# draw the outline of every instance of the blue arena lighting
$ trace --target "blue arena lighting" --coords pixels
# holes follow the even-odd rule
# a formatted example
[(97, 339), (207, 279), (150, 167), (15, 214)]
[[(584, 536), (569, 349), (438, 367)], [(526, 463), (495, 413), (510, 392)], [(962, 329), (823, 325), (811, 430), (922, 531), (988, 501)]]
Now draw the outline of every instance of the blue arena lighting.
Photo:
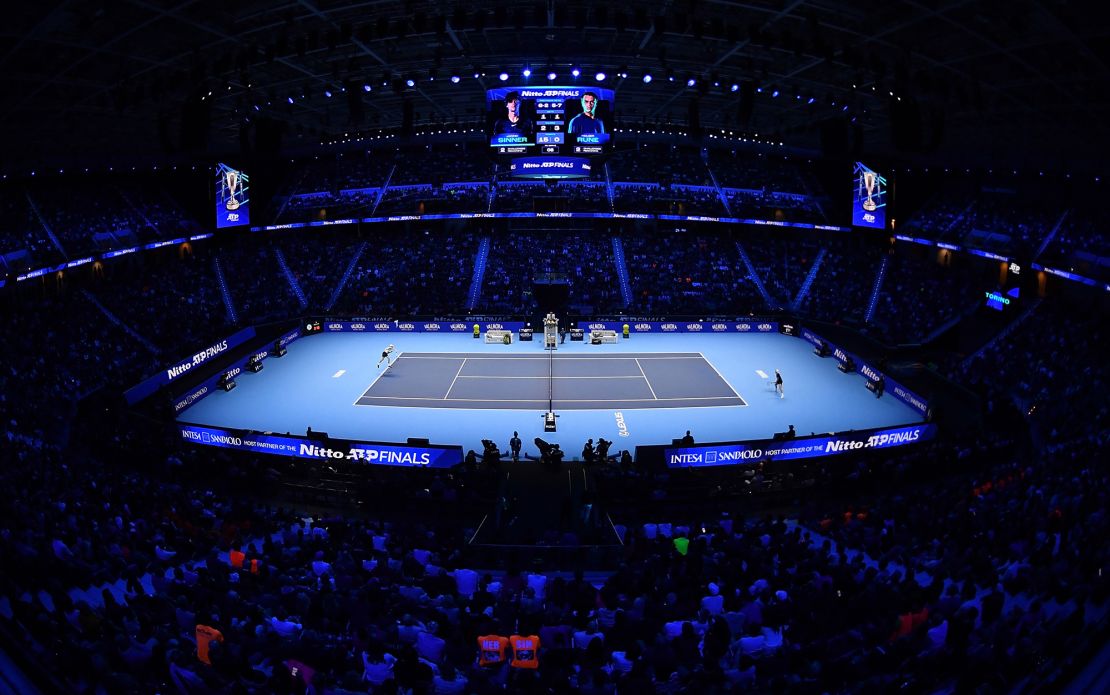
[(687, 87), (691, 87), (695, 86), (697, 80), (693, 78), (689, 78), (687, 82)]
[(573, 68), (571, 72), (572, 76), (577, 78), (580, 74), (580, 70), (577, 68)]
[(553, 72), (548, 72), (547, 75), (547, 79), (552, 81), (556, 79), (557, 75)]
[(739, 91), (739, 85), (735, 83), (733, 83), (730, 88), (730, 91), (735, 92)]
[(327, 98), (331, 98), (333, 96), (331, 91), (326, 89), (324, 93)]
[(369, 83), (365, 83), (364, 85), (363, 83), (363, 90), (368, 93), (371, 92), (372, 88), (370, 84)]
[(772, 92), (772, 98), (777, 98), (779, 95), (779, 89), (778, 91), (777, 89)]
[(415, 81), (412, 79), (407, 79), (406, 81), (406, 85), (411, 88), (415, 86)]
[(531, 72), (530, 68), (526, 68), (522, 71), (522, 75), (525, 77), (530, 77), (531, 73)]
[(293, 104), (294, 102), (293, 96), (292, 98), (291, 96), (286, 98), (289, 104)]
[(453, 75), (450, 79), (452, 83), (456, 84), (460, 82), (460, 77), (457, 75)]
[(647, 84), (651, 82), (653, 78), (650, 74), (645, 74), (643, 77), (643, 81), (646, 85)]
[(600, 82), (605, 80), (607, 75), (603, 72), (598, 72), (595, 76), (596, 81)]
[(504, 72), (503, 72), (499, 74), (499, 80), (504, 82), (508, 80), (508, 74)]
[(815, 98), (813, 97), (809, 97), (807, 101), (807, 104), (812, 104), (815, 102)]

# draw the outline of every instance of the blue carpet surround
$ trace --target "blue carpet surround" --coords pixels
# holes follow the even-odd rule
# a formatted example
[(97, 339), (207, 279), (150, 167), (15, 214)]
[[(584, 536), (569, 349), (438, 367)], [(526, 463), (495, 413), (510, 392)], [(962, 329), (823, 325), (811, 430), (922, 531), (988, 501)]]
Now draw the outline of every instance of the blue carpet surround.
[[(616, 344), (597, 345), (569, 341), (560, 345), (551, 362), (554, 408), (558, 416), (558, 432), (544, 434), (542, 417), (548, 406), (548, 354), (540, 341), (490, 345), (461, 334), (392, 334), (398, 354), (393, 368), (375, 368), (387, 338), (369, 334), (337, 333), (308, 336), (292, 344), (284, 358), (266, 360), (262, 372), (240, 374), (236, 390), (213, 392), (181, 414), (180, 422), (265, 432), (303, 434), (308, 427), (335, 437), (367, 441), (403, 442), (410, 436), (481, 451), (480, 439), (492, 439), (506, 450), (513, 431), (519, 431), (527, 453), (538, 455), (532, 441), (537, 436), (575, 455), (588, 438), (613, 440), (612, 454), (639, 445), (666, 444), (690, 430), (698, 442), (763, 439), (793, 424), (799, 435), (898, 425), (920, 420), (916, 413), (890, 396), (876, 399), (861, 376), (840, 373), (833, 358), (818, 358), (805, 340), (779, 334), (681, 334), (637, 335)], [(783, 373), (785, 397), (780, 399), (772, 384), (775, 368)]]

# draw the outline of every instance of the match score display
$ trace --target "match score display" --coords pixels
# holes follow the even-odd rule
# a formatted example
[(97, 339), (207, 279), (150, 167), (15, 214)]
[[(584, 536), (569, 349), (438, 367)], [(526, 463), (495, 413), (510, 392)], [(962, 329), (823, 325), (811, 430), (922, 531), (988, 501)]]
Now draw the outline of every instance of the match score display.
[(487, 90), (491, 126), (490, 131), (490, 145), (496, 154), (595, 155), (603, 154), (610, 139), (611, 106), (614, 95), (613, 90), (597, 87), (550, 86), (546, 87), (504, 87)]

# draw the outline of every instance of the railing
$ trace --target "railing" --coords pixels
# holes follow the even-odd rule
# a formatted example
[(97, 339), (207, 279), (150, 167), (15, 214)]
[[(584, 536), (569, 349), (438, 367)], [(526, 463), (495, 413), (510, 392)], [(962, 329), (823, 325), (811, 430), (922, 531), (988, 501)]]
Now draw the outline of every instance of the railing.
[(1052, 229), (1042, 242), (1034, 255), (1033, 261), (1034, 260), (1038, 259), (1044, 252), (1055, 237), (1070, 213), (1070, 209), (1063, 212)]
[(748, 272), (748, 277), (752, 280), (763, 299), (767, 308), (773, 310), (780, 308), (766, 289), (759, 275), (751, 261), (745, 249), (738, 240), (735, 245)]
[(889, 255), (883, 257), (883, 259), (877, 271), (875, 279), (868, 303), (864, 318), (864, 323), (870, 323), (875, 311), (889, 262)]
[(288, 265), (281, 248), (275, 250), (275, 255), (279, 265), (302, 309), (306, 308), (308, 304), (307, 299), (295, 276)]
[(337, 301), (354, 270), (359, 260), (367, 245), (367, 242), (362, 242), (356, 249), (340, 280), (329, 299), (329, 300), (324, 310), (330, 311)]
[(218, 284), (225, 307), (226, 313), (229, 323), (233, 324), (237, 324), (237, 314), (221, 265), (218, 255), (214, 260), (214, 267), (217, 277)]
[(59, 251), (65, 259), (69, 259), (69, 256), (62, 245), (53, 232), (51, 227), (46, 221), (44, 217), (28, 191), (25, 194), (29, 205), (47, 234), (51, 241)]
[(810, 289), (816, 277), (826, 252), (826, 248), (821, 248), (818, 253), (803, 283), (793, 301), (791, 305), (792, 310), (797, 311)]
[(618, 275), (620, 288), (623, 300), (626, 307), (631, 306), (633, 301), (633, 295), (630, 283), (629, 275), (623, 249), (623, 243), (619, 237), (615, 236), (612, 239), (614, 255), (614, 259)]
[(385, 181), (379, 190), (374, 202), (371, 212), (371, 216), (376, 212), (388, 188), (392, 178), (397, 168), (395, 163), (391, 168), (389, 173)]
[(483, 237), (480, 242), (478, 250), (475, 259), (475, 264), (472, 276), (472, 281), (468, 292), (467, 309), (472, 310), (477, 306), (480, 299), (484, 275), (487, 265), (490, 248), (490, 237)]

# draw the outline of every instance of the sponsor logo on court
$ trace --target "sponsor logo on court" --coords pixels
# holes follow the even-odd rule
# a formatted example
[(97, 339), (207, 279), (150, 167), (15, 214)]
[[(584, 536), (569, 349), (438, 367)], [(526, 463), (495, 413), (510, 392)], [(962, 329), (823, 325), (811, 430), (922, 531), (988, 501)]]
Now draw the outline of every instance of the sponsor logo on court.
[(242, 438), (227, 434), (213, 434), (209, 432), (202, 431), (200, 432), (189, 429), (182, 429), (181, 431), (183, 438), (202, 442), (238, 446), (242, 446)]
[(639, 332), (651, 332), (652, 328), (651, 324), (647, 323), (638, 323), (633, 326), (634, 329)]
[(741, 323), (736, 325), (737, 331), (742, 332), (749, 332), (752, 328), (751, 324), (747, 323)]
[(859, 372), (872, 381), (878, 381), (882, 379), (882, 375), (867, 365), (863, 365)]
[(226, 372), (226, 378), (231, 379), (237, 376), (241, 373), (241, 368), (237, 367)]
[(686, 328), (688, 332), (700, 332), (703, 328), (702, 324), (698, 323), (691, 323), (687, 324)]
[(175, 411), (180, 412), (208, 393), (208, 387), (204, 386), (184, 398), (175, 405)]
[(192, 367), (200, 364), (225, 351), (228, 347), (228, 340), (223, 340), (200, 352), (194, 354), (189, 362), (185, 362), (174, 367), (167, 369), (167, 379), (171, 380), (190, 370)]
[(768, 323), (762, 323), (757, 326), (757, 330), (761, 332), (768, 332), (772, 330), (773, 326)]
[(437, 332), (441, 330), (441, 325), (438, 323), (424, 323), (424, 331)]
[(711, 325), (711, 330), (715, 332), (724, 332), (728, 330), (728, 325), (720, 323), (716, 323)]
[(389, 331), (391, 327), (389, 323), (378, 323), (374, 325), (374, 330), (380, 332)]
[(257, 361), (263, 360), (269, 356), (268, 350), (264, 350), (254, 354), (253, 359)]
[(920, 412), (925, 413), (928, 409), (927, 404), (914, 394), (908, 391), (900, 386), (896, 386), (893, 391), (897, 397), (908, 403)]
[(363, 331), (366, 329), (366, 325), (362, 323), (353, 323), (350, 327), (352, 331)]
[(280, 340), (280, 346), (285, 347), (291, 342), (295, 340), (299, 337), (299, 331), (295, 331), (283, 336)]
[(403, 331), (410, 332), (415, 330), (415, 325), (412, 323), (397, 323), (398, 330)]
[(834, 349), (834, 355), (836, 359), (842, 362), (848, 362), (848, 355), (839, 348)]
[(499, 323), (488, 323), (486, 326), (487, 331), (490, 330), (503, 330), (503, 325)]
[(455, 332), (464, 332), (468, 330), (467, 325), (462, 323), (453, 323), (449, 325), (450, 331)]
[(332, 323), (327, 325), (327, 330), (332, 331), (342, 331), (343, 327), (342, 324), (336, 323)]
[(663, 332), (677, 332), (678, 328), (677, 324), (671, 323), (663, 323), (660, 327)]
[(630, 434), (622, 412), (617, 411), (614, 413), (615, 417), (619, 437), (628, 437)]
[(602, 330), (606, 328), (606, 325), (602, 323), (591, 323), (587, 326), (592, 330)]

